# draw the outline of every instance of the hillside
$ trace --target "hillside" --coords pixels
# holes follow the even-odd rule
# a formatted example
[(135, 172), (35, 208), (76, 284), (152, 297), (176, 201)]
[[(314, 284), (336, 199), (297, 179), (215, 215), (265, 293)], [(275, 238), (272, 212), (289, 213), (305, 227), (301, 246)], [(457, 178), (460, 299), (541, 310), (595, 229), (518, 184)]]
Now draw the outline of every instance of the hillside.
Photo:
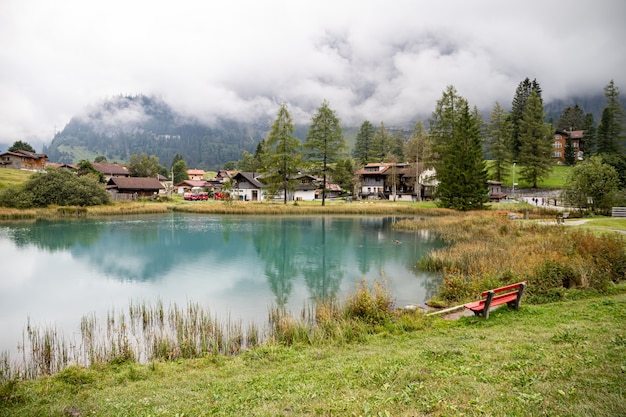
[(265, 135), (270, 125), (261, 125), (247, 124), (229, 120), (220, 120), (211, 126), (201, 123), (197, 120), (177, 114), (168, 104), (157, 98), (140, 95), (138, 96), (119, 96), (106, 101), (100, 106), (95, 107), (84, 115), (74, 117), (54, 138), (43, 150), (52, 162), (67, 163), (74, 163), (82, 159), (92, 160), (99, 155), (103, 155), (111, 162), (127, 162), (132, 154), (146, 153), (156, 155), (163, 165), (169, 166), (176, 153), (181, 154), (191, 168), (217, 169), (227, 161), (240, 160), (243, 150), (253, 153), (257, 145)]

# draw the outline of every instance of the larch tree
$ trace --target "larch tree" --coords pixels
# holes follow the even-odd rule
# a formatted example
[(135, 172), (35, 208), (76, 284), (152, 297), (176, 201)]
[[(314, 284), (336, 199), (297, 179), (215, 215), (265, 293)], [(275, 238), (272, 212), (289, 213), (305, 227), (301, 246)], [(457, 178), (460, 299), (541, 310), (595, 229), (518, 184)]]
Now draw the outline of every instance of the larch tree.
[(322, 176), (322, 206), (325, 205), (326, 190), (327, 178), (332, 174), (333, 168), (344, 152), (346, 145), (341, 126), (338, 118), (333, 110), (329, 106), (328, 102), (324, 101), (312, 118), (311, 123), (304, 146), (305, 150), (305, 158), (311, 165), (314, 173)]
[(433, 151), (435, 155), (435, 166), (439, 183), (436, 194), (440, 206), (460, 210), (480, 209), (488, 201), (487, 174), (480, 135), (480, 122), (470, 108), (468, 102), (458, 94), (454, 86), (448, 86), (444, 92), (442, 98), (438, 101), (430, 123), (431, 130), (430, 135), (433, 141)]
[(367, 163), (372, 161), (373, 157), (372, 150), (372, 145), (374, 138), (375, 129), (371, 122), (366, 120), (362, 124), (357, 135), (354, 149), (353, 153), (353, 157), (359, 161), (362, 165), (366, 165)]
[(294, 124), (285, 104), (282, 104), (278, 112), (276, 120), (272, 124), (270, 131), (264, 144), (264, 149), (262, 153), (263, 163), (262, 172), (264, 173), (263, 180), (268, 185), (268, 191), (270, 195), (276, 195), (281, 189), (284, 194), (284, 204), (286, 204), (288, 199), (288, 192), (295, 190), (297, 181), (295, 177), (301, 166), (302, 157), (300, 140), (293, 136), (294, 130)]
[(519, 129), (519, 135), (521, 143), (521, 147), (519, 153), (519, 162), (521, 166), (520, 177), (531, 184), (536, 189), (539, 180), (546, 177), (552, 171), (552, 129), (551, 125), (544, 122), (545, 116), (541, 99), (536, 91), (532, 91), (528, 99), (524, 114), (520, 122)]
[(512, 160), (512, 151), (511, 144), (512, 124), (510, 119), (505, 111), (497, 101), (492, 109), (490, 121), (487, 126), (487, 130), (485, 139), (486, 149), (493, 161), (493, 176), (496, 181), (503, 181), (507, 176)]
[(430, 140), (427, 130), (423, 122), (420, 120), (415, 125), (410, 138), (404, 145), (404, 155), (407, 161), (410, 161), (413, 165), (413, 172), (415, 172), (415, 179), (413, 185), (412, 183), (418, 201), (421, 201), (421, 190), (420, 177), (425, 168), (426, 168), (432, 164), (431, 155), (432, 146)]

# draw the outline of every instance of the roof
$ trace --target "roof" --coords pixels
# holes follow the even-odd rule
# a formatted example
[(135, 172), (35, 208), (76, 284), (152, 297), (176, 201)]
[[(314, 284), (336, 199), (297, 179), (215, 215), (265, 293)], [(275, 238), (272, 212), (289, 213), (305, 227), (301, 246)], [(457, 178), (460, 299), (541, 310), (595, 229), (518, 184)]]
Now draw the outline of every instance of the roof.
[(181, 186), (200, 187), (206, 187), (208, 183), (204, 180), (184, 180), (176, 184), (177, 187)]
[(202, 176), (206, 173), (205, 172), (204, 170), (194, 169), (188, 169), (187, 172), (188, 175), (200, 175)]
[(239, 172), (232, 178), (234, 179), (238, 181), (239, 181), (238, 178), (241, 178), (248, 182), (257, 188), (261, 188), (265, 186), (259, 179), (259, 177), (254, 175), (256, 173), (250, 172)]
[(94, 162), (92, 164), (95, 169), (100, 172), (106, 175), (121, 175), (128, 176), (130, 175), (127, 169), (119, 164), (103, 163), (98, 163)]
[(10, 155), (22, 157), (26, 157), (37, 160), (42, 158), (46, 158), (47, 160), (47, 156), (46, 154), (42, 154), (34, 153), (28, 151), (22, 150), (17, 150), (15, 151), (7, 151), (1, 154), (0, 155)]
[(107, 184), (108, 188), (116, 188), (119, 190), (131, 191), (148, 190), (157, 190), (166, 188), (155, 178), (149, 177), (112, 177)]

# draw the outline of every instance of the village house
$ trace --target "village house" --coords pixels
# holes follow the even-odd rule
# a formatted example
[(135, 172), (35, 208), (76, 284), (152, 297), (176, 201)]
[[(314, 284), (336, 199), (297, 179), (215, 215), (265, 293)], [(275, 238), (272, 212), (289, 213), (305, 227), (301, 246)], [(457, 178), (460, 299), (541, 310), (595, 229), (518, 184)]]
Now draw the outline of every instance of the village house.
[(416, 193), (415, 180), (417, 174), (413, 164), (406, 163), (370, 163), (356, 172), (361, 184), (359, 192), (359, 197), (367, 199), (390, 199), (396, 201), (423, 199), (431, 198), (433, 191), (437, 184), (434, 179), (435, 173), (433, 169), (427, 169), (421, 168), (419, 176), (419, 189)]
[(107, 183), (111, 178), (117, 178), (130, 177), (130, 174), (127, 168), (121, 165), (112, 163), (100, 163), (94, 162), (92, 164), (95, 169), (103, 174)]
[(106, 188), (114, 200), (135, 200), (139, 198), (152, 198), (165, 188), (159, 181), (157, 178), (133, 177), (111, 177), (106, 184)]
[(204, 170), (196, 169), (187, 169), (187, 174), (189, 178), (189, 180), (198, 181), (203, 180), (204, 178), (205, 172)]
[(565, 160), (565, 147), (566, 149), (568, 134), (571, 138), (571, 145), (575, 160), (583, 160), (582, 143), (584, 135), (584, 130), (575, 130), (570, 131), (564, 130), (557, 130), (553, 137), (553, 151), (552, 156), (556, 159), (558, 163), (563, 163)]
[(199, 192), (209, 188), (209, 184), (204, 180), (195, 180), (187, 179), (189, 180), (184, 180), (174, 185), (177, 194), (182, 194), (190, 192)]
[(233, 183), (232, 194), (234, 199), (246, 201), (265, 201), (265, 189), (264, 191), (265, 184), (260, 179), (258, 173), (248, 172), (237, 172), (232, 178)]
[(8, 151), (0, 154), (0, 167), (6, 168), (27, 170), (34, 171), (44, 171), (47, 163), (47, 154), (42, 154), (34, 153), (22, 150), (17, 150), (15, 151)]

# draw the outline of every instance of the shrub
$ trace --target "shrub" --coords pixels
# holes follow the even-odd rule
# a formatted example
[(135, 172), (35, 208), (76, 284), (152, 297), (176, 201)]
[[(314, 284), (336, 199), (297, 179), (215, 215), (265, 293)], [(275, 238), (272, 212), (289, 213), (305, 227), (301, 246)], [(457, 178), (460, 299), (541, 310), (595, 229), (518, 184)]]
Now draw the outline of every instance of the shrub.
[(66, 206), (90, 206), (108, 204), (110, 201), (108, 192), (98, 183), (97, 179), (89, 175), (77, 176), (67, 170), (57, 169), (49, 169), (48, 173), (38, 173), (34, 175), (20, 186), (6, 188), (0, 192), (0, 205), (13, 208), (24, 208), (47, 207), (51, 205)]

